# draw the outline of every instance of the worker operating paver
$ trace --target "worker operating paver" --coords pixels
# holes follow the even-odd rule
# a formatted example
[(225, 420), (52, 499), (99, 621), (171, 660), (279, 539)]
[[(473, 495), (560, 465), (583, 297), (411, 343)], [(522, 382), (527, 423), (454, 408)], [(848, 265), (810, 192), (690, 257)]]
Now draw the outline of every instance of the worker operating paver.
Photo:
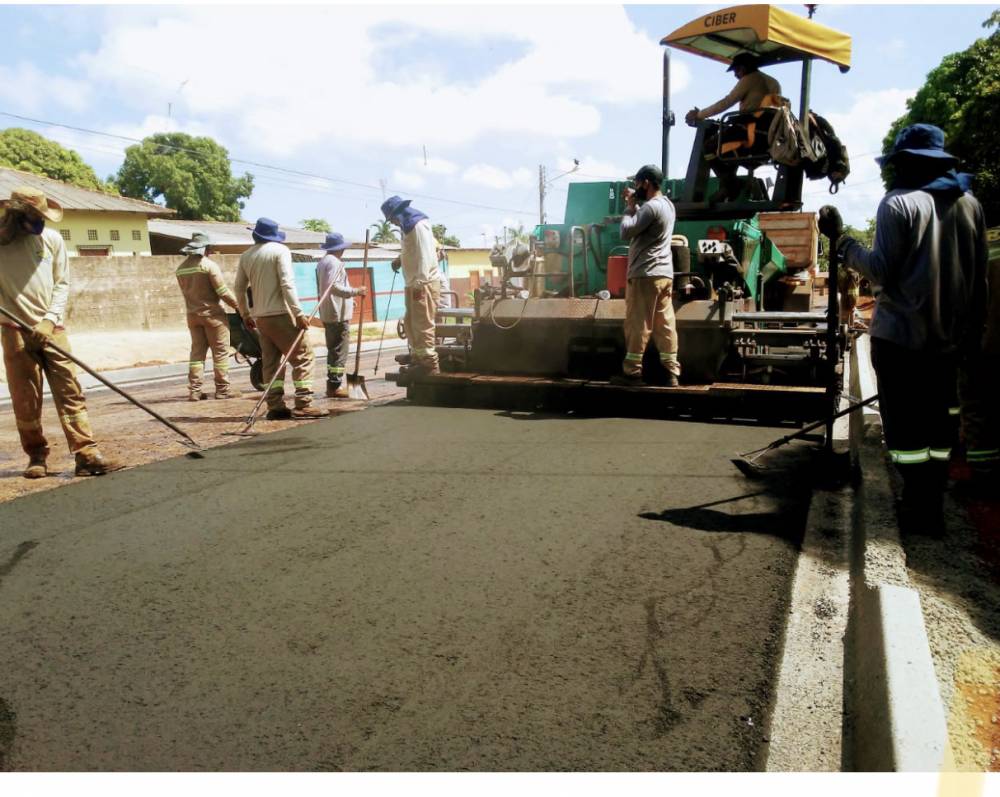
[(185, 301), (188, 327), (191, 337), (188, 380), (189, 401), (197, 401), (206, 397), (202, 390), (205, 357), (210, 348), (212, 352), (216, 399), (238, 398), (241, 392), (231, 389), (228, 374), (228, 363), (230, 343), (228, 321), (220, 301), (239, 312), (236, 298), (225, 284), (220, 267), (208, 257), (210, 240), (205, 233), (195, 232), (191, 240), (180, 251), (188, 256), (178, 267), (175, 274)]
[(711, 202), (737, 199), (743, 186), (737, 176), (738, 165), (719, 158), (719, 149), (723, 153), (743, 147), (749, 142), (748, 124), (756, 125), (756, 133), (752, 140), (767, 144), (767, 133), (774, 111), (769, 109), (778, 102), (781, 94), (781, 87), (778, 81), (771, 76), (759, 71), (759, 59), (751, 53), (740, 53), (735, 56), (727, 70), (734, 73), (738, 82), (727, 96), (704, 109), (694, 108), (686, 114), (686, 122), (691, 125), (725, 111), (738, 103), (740, 114), (723, 130), (716, 123), (715, 132), (705, 140), (704, 156), (720, 179), (721, 189), (710, 198)]
[(622, 239), (629, 242), (626, 300), (625, 332), (626, 352), (623, 368), (624, 375), (612, 377), (612, 383), (622, 385), (642, 385), (642, 359), (651, 334), (667, 376), (667, 386), (677, 386), (680, 372), (676, 323), (672, 302), (673, 265), (670, 245), (676, 214), (673, 204), (661, 191), (663, 172), (654, 165), (645, 165), (638, 170), (634, 178), (635, 190), (626, 192), (626, 207), (620, 230)]
[(23, 477), (33, 479), (48, 476), (47, 459), (50, 449), (41, 424), (43, 375), (48, 382), (70, 450), (75, 455), (75, 474), (79, 476), (101, 475), (123, 466), (103, 456), (96, 443), (89, 423), (84, 395), (71, 361), (45, 344), (51, 341), (67, 352), (70, 348), (63, 322), (69, 291), (69, 273), (65, 248), (61, 235), (45, 226), (46, 221), (59, 222), (63, 215), (62, 208), (40, 191), (29, 187), (19, 187), (12, 190), (0, 221), (0, 307), (33, 329), (30, 334), (5, 319), (0, 330), (6, 374), (22, 448), (29, 458)]
[[(263, 364), (263, 381), (270, 382), (274, 378), (283, 357), (288, 354), (294, 382), (294, 408), (289, 411), (284, 398), (284, 372), (278, 374), (266, 396), (268, 421), (327, 416), (327, 411), (311, 406), (313, 398), (312, 381), (314, 354), (305, 335), (298, 332), (308, 330), (309, 322), (300, 306), (294, 283), (290, 250), (282, 244), (286, 235), (272, 219), (258, 218), (252, 233), (255, 244), (241, 255), (236, 276), (235, 291), (241, 316), (251, 319), (250, 326), (259, 332)], [(252, 306), (248, 298), (248, 288), (252, 297)]]
[(437, 246), (429, 219), (425, 214), (410, 206), (412, 202), (393, 195), (382, 204), (381, 209), (386, 219), (400, 227), (402, 232), (401, 255), (393, 265), (394, 270), (402, 269), (405, 285), (405, 330), (410, 349), (411, 367), (416, 371), (427, 373), (438, 373), (440, 369), (435, 341), (435, 317), (440, 298), (441, 285), (436, 253)]
[(855, 269), (879, 288), (870, 328), (873, 364), (878, 378), (879, 399), (887, 448), (904, 481), (899, 514), (900, 527), (905, 531), (937, 534), (943, 531), (943, 497), (954, 434), (950, 413), (955, 400), (957, 359), (981, 351), (987, 296), (986, 277), (987, 251), (983, 208), (969, 191), (971, 176), (955, 172), (959, 160), (944, 150), (944, 133), (934, 125), (916, 124), (904, 128), (895, 139), (891, 153), (877, 160), (881, 167), (893, 166), (893, 185), (878, 207), (875, 239), (871, 250), (844, 233), (838, 210), (828, 205), (820, 210), (820, 231), (839, 242), (838, 249), (846, 266)]
[(329, 289), (330, 295), (319, 307), (319, 316), (324, 325), (327, 349), (327, 377), (326, 396), (336, 398), (348, 398), (348, 389), (343, 383), (349, 347), (349, 329), (353, 311), (353, 297), (367, 294), (367, 289), (363, 286), (355, 288), (350, 285), (344, 265), (338, 255), (350, 246), (341, 233), (328, 233), (322, 248), (328, 253), (317, 262), (317, 295), (322, 297)]

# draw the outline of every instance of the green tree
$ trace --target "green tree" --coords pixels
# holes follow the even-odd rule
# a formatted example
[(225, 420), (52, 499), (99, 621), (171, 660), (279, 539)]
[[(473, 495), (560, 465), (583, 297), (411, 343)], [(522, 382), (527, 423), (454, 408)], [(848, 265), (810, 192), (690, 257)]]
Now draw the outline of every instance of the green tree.
[(456, 236), (448, 234), (445, 225), (441, 224), (432, 224), (432, 230), (434, 237), (440, 245), (460, 247), (462, 245)]
[(508, 241), (528, 243), (530, 235), (524, 228), (523, 223), (519, 223), (517, 228), (509, 227), (505, 228)]
[[(939, 65), (928, 74), (925, 84), (907, 104), (907, 112), (893, 123), (883, 142), (883, 153), (889, 152), (896, 136), (903, 127), (920, 122), (937, 125), (946, 133), (946, 150), (963, 160), (963, 168), (974, 173), (976, 178), (975, 193), (983, 204), (990, 224), (1000, 223), (1000, 149), (996, 145), (995, 137), (1000, 125), (1000, 12), (995, 11), (984, 23), (984, 28), (995, 28), (988, 37), (978, 39), (966, 50), (946, 56)], [(887, 187), (892, 176), (886, 174)]]
[(145, 138), (141, 144), (131, 146), (126, 150), (125, 159), (115, 178), (115, 184), (123, 195), (154, 203), (160, 198), (167, 207), (177, 210), (180, 219), (218, 221), (239, 221), (244, 204), (243, 200), (251, 195), (253, 188), (253, 176), (247, 172), (240, 178), (233, 178), (228, 151), (209, 137), (195, 137), (182, 133), (158, 133)]
[(43, 176), (93, 190), (107, 191), (108, 187), (97, 176), (93, 169), (83, 161), (79, 154), (33, 131), (20, 128), (8, 128), (0, 132), (0, 166), (11, 168)]
[(308, 219), (304, 219), (299, 222), (301, 228), (315, 232), (328, 233), (332, 232), (332, 229), (329, 223), (325, 219), (319, 218), (310, 218)]
[(388, 220), (383, 220), (370, 225), (371, 229), (375, 230), (374, 234), (371, 238), (371, 243), (398, 243), (399, 240), (395, 233), (393, 226)]

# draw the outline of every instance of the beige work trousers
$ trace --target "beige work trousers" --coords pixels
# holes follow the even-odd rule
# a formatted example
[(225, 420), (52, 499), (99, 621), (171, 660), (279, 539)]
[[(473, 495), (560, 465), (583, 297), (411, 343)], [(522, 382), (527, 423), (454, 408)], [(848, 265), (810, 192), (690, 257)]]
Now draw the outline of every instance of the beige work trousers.
[(412, 358), (413, 364), (418, 364), (437, 369), (439, 364), (438, 355), (436, 351), (435, 330), (436, 313), (440, 296), (440, 287), (438, 283), (426, 283), (407, 288), (405, 292), (405, 308), (404, 327)]
[[(274, 377), (282, 359), (292, 348), (300, 331), (288, 314), (255, 318), (262, 351), (262, 378), (266, 384)], [(304, 334), (288, 360), (292, 373), (296, 410), (310, 406), (313, 397), (312, 382), (315, 357), (307, 338)], [(284, 368), (266, 395), (268, 409), (284, 408)]]
[(642, 372), (642, 359), (651, 334), (663, 365), (668, 372), (676, 376), (680, 376), (680, 365), (678, 359), (678, 340), (675, 317), (672, 302), (672, 278), (641, 277), (628, 279), (626, 290), (626, 313), (624, 326), (626, 354), (622, 369), (627, 376), (640, 376)]
[(216, 395), (226, 395), (230, 388), (228, 373), (229, 365), (230, 333), (227, 319), (225, 315), (204, 316), (188, 314), (187, 322), (191, 338), (191, 345), (188, 380), (190, 393), (201, 393), (205, 361), (208, 350), (212, 350), (215, 389)]
[[(84, 395), (76, 376), (75, 366), (69, 359), (49, 348), (42, 349), (20, 330), (4, 326), (0, 330), (5, 369), (15, 420), (23, 450), (30, 456), (48, 457), (50, 449), (42, 428), (43, 374), (49, 385), (51, 393), (70, 451), (75, 454), (97, 447), (89, 423)], [(69, 341), (64, 330), (56, 329), (51, 341), (66, 351), (70, 351)]]

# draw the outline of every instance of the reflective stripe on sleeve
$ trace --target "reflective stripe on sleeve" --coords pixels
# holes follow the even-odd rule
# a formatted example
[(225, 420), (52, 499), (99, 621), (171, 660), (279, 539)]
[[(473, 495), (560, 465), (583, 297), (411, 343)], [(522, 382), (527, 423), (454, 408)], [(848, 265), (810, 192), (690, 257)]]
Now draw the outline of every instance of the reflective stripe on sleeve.
[(892, 462), (896, 464), (918, 464), (930, 461), (930, 448), (908, 451), (892, 450), (889, 451)]
[(971, 463), (987, 462), (1000, 460), (1000, 449), (971, 449), (967, 451), (966, 460)]
[(960, 407), (950, 407), (948, 411), (949, 416), (960, 416)]
[(951, 454), (951, 449), (935, 449), (931, 448), (929, 451), (929, 459), (936, 461), (949, 461)]

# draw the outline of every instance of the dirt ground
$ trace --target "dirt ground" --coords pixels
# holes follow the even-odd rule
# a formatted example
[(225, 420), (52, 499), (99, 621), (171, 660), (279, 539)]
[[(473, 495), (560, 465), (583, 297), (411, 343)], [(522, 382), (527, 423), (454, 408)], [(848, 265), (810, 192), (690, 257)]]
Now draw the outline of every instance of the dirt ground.
[[(250, 386), (246, 369), (233, 372), (233, 384), (244, 392), (243, 397), (236, 400), (188, 402), (186, 396), (186, 378), (129, 388), (128, 392), (186, 431), (198, 442), (208, 448), (230, 443), (237, 439), (226, 434), (239, 429), (261, 395)], [(110, 390), (92, 391), (88, 397), (88, 410), (94, 431), (104, 452), (131, 467), (176, 456), (187, 451), (176, 434)], [(43, 424), (52, 452), (49, 460), (50, 478), (26, 481), (21, 475), (27, 459), (21, 450), (10, 406), (0, 407), (0, 502), (65, 485), (78, 480), (73, 475), (73, 457), (69, 454), (51, 399), (45, 398)], [(382, 354), (378, 379), (373, 377), (374, 353), (363, 353), (361, 372), (365, 376), (371, 398), (379, 402), (403, 396), (403, 391), (383, 379), (386, 368), (395, 369), (391, 350)], [(317, 393), (316, 406), (328, 409), (337, 414), (365, 409), (367, 402), (324, 398), (325, 360), (318, 357), (314, 381)], [(295, 427), (311, 421), (265, 421), (263, 409), (254, 427), (260, 434)]]

